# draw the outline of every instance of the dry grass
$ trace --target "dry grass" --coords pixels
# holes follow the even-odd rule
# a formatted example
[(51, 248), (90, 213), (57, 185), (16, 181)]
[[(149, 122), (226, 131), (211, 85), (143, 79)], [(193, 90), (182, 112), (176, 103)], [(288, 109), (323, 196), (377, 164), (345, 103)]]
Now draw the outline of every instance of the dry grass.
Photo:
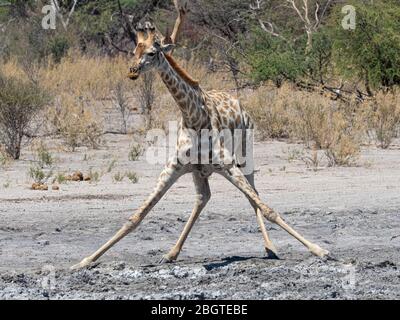
[(252, 117), (256, 124), (258, 133), (261, 139), (272, 138), (287, 138), (290, 136), (289, 127), (289, 110), (290, 102), (287, 98), (286, 94), (286, 90), (271, 90), (271, 88), (265, 87), (261, 87), (253, 92), (250, 92), (245, 95), (244, 94), (243, 103), (246, 109)]
[(51, 123), (56, 129), (63, 139), (66, 145), (71, 151), (75, 151), (76, 148), (80, 146), (87, 146), (93, 148), (97, 148), (102, 143), (101, 139), (103, 132), (101, 120), (97, 119), (86, 105), (84, 101), (80, 101), (71, 95), (63, 95), (56, 98), (54, 107), (49, 109), (48, 118)]
[[(364, 103), (345, 103), (334, 100), (317, 92), (300, 91), (287, 83), (280, 88), (266, 85), (255, 90), (241, 91), (241, 102), (255, 121), (259, 138), (264, 139), (270, 138), (275, 139), (283, 138), (302, 142), (308, 150), (310, 166), (318, 166), (320, 162), (319, 154), (324, 153), (329, 165), (353, 165), (357, 159), (361, 145), (367, 136), (374, 139), (381, 148), (388, 148), (393, 138), (397, 136), (400, 120), (400, 92), (380, 93), (372, 100)], [(99, 111), (94, 106), (104, 105), (114, 99), (116, 84), (122, 83), (119, 94), (124, 97), (124, 111), (140, 110), (140, 82), (128, 81), (126, 77), (129, 61), (122, 56), (112, 58), (102, 57), (89, 57), (72, 51), (59, 63), (31, 67), (29, 75), (16, 61), (11, 60), (2, 65), (2, 74), (21, 79), (34, 79), (44, 88), (55, 97), (47, 116), (48, 121), (64, 139), (66, 145), (72, 150), (81, 145), (96, 147), (100, 144), (103, 130), (103, 110)], [(173, 99), (160, 79), (156, 77), (153, 86), (154, 98), (149, 117), (151, 121), (137, 131), (144, 134), (148, 129), (159, 128), (168, 131), (168, 121), (177, 120), (179, 116), (179, 111)], [(179, 62), (194, 78), (199, 80), (204, 89), (230, 89), (234, 87), (234, 82), (220, 73), (212, 73), (203, 66), (192, 60)]]
[(245, 101), (246, 108), (255, 120), (261, 138), (289, 138), (293, 140), (299, 140), (305, 144), (307, 148), (318, 149), (323, 149), (329, 161), (329, 165), (353, 165), (360, 151), (360, 128), (357, 110), (353, 110), (353, 105), (347, 105), (330, 99), (318, 93), (299, 91), (287, 84), (278, 89), (265, 87), (261, 87)]
[[(110, 93), (114, 88), (116, 83), (122, 80), (126, 80), (128, 64), (124, 57), (117, 57), (113, 58), (103, 57), (88, 57), (78, 53), (70, 52), (68, 56), (62, 60), (59, 64), (54, 65), (50, 63), (39, 71), (41, 84), (52, 92), (57, 93), (61, 91), (77, 97), (98, 100), (110, 98)], [(133, 90), (133, 84), (128, 88)]]
[(384, 149), (388, 148), (394, 138), (398, 136), (399, 132), (400, 116), (400, 92), (398, 91), (385, 93), (379, 92), (374, 99), (369, 102), (364, 112), (368, 125), (368, 133), (376, 142), (378, 146)]

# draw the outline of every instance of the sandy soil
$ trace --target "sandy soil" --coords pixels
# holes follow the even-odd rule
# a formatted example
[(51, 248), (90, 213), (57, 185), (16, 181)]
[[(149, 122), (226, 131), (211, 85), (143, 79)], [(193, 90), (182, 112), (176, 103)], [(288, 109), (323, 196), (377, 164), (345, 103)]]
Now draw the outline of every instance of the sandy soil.
[[(400, 243), (400, 151), (398, 143), (388, 150), (379, 150), (372, 147), (364, 148), (357, 167), (343, 168), (322, 168), (317, 171), (308, 169), (302, 161), (288, 162), (288, 150), (301, 147), (283, 142), (265, 142), (256, 144), (256, 183), (262, 198), (271, 206), (280, 212), (286, 221), (306, 237), (332, 252), (337, 260), (322, 261), (312, 256), (302, 245), (276, 226), (268, 223), (268, 230), (279, 251), (280, 260), (264, 259), (263, 243), (253, 211), (243, 195), (219, 176), (211, 177), (212, 198), (192, 231), (177, 262), (173, 264), (157, 265), (160, 259), (176, 241), (190, 213), (194, 198), (191, 176), (183, 177), (147, 217), (141, 226), (100, 259), (95, 268), (72, 272), (68, 268), (96, 249), (120, 227), (152, 190), (162, 165), (150, 165), (142, 158), (138, 161), (129, 161), (127, 156), (132, 136), (106, 135), (105, 144), (100, 150), (79, 149), (76, 153), (61, 152), (57, 147), (62, 142), (52, 141), (57, 159), (55, 172), (65, 172), (97, 170), (105, 172), (99, 182), (71, 182), (60, 185), (60, 191), (31, 191), (27, 172), (32, 155), (28, 149), (24, 149), (22, 160), (0, 170), (0, 299), (81, 299), (154, 299), (180, 299), (184, 298), (205, 299), (362, 299), (400, 299), (400, 275), (399, 271)], [(112, 177), (116, 172), (135, 171), (139, 176), (139, 183), (133, 184), (126, 178), (121, 182), (113, 182)], [(114, 157), (117, 161), (110, 173), (105, 170)]]

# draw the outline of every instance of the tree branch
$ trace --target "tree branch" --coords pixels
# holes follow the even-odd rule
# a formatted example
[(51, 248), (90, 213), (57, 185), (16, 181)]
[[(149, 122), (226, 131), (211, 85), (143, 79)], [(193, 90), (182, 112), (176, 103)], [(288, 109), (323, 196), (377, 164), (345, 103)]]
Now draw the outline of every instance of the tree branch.
[(269, 28), (267, 28), (264, 22), (260, 19), (258, 19), (258, 21), (262, 29), (263, 30), (268, 33), (275, 37), (281, 38), (283, 40), (287, 42), (289, 42), (286, 38), (279, 34), (274, 31), (274, 28), (272, 23), (268, 22), (265, 22), (268, 24)]

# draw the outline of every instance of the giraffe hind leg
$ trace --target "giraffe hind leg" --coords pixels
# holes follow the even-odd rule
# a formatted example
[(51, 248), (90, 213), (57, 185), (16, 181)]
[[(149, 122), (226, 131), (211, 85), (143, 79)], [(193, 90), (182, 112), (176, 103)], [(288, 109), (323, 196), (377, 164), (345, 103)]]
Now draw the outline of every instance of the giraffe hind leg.
[[(263, 215), (260, 209), (256, 206), (250, 201), (255, 211), (257, 220), (258, 223), (264, 239), (264, 244), (267, 256), (270, 259), (279, 259), (276, 248), (272, 242), (269, 236), (264, 223)], [(258, 193), (255, 187), (254, 178), (254, 173), (249, 174), (244, 176), (246, 179), (255, 192), (258, 194)]]
[(319, 257), (329, 257), (329, 252), (323, 249), (317, 245), (311, 242), (306, 239), (291, 227), (274, 211), (262, 202), (257, 194), (253, 188), (249, 187), (247, 181), (241, 171), (237, 168), (233, 168), (222, 173), (222, 175), (238, 188), (241, 192), (242, 191), (251, 202), (260, 209), (264, 217), (270, 221), (275, 223), (291, 235), (308, 248), (310, 252)]

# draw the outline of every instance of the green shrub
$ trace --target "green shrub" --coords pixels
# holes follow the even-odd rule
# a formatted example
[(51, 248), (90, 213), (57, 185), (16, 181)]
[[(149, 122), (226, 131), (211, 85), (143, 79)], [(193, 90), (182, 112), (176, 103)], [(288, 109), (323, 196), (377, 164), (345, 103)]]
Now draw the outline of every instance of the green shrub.
[(128, 156), (128, 159), (131, 161), (137, 161), (139, 158), (143, 153), (143, 148), (138, 144), (133, 144), (130, 149)]
[(261, 31), (256, 31), (253, 42), (248, 47), (247, 53), (249, 58), (249, 62), (251, 66), (251, 77), (257, 82), (269, 80), (273, 81), (277, 86), (281, 86), (285, 80), (295, 81), (305, 73), (305, 69), (304, 48), (297, 50), (282, 39), (274, 37)]
[(121, 182), (123, 180), (124, 176), (125, 175), (119, 172), (115, 173), (117, 174), (114, 174), (113, 178), (114, 182)]
[(47, 148), (46, 145), (41, 142), (36, 149), (36, 152), (35, 157), (38, 164), (42, 169), (45, 167), (49, 167), (53, 164), (54, 160), (53, 157)]
[(131, 182), (132, 183), (134, 184), (138, 182), (139, 179), (137, 173), (132, 171), (128, 172), (126, 172), (126, 175), (127, 177)]
[(54, 38), (49, 42), (49, 51), (53, 58), (54, 62), (59, 63), (64, 56), (66, 55), (70, 47), (69, 40), (62, 36), (59, 36)]

